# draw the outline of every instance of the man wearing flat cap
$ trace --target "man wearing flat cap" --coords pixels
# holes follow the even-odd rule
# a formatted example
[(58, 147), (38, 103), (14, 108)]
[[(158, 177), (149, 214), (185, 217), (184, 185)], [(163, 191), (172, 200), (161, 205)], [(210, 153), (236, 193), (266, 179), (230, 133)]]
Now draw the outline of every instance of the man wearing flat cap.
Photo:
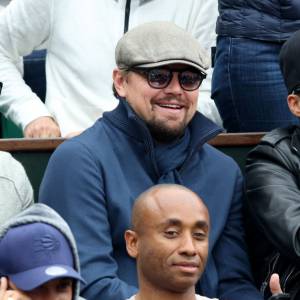
[[(267, 283), (270, 269), (278, 272), (280, 276), (282, 289), (291, 294), (291, 299), (300, 299), (300, 289), (299, 285), (300, 275), (299, 263), (300, 259), (300, 129), (298, 125), (276, 129), (264, 136), (260, 143), (248, 156), (246, 167), (247, 199), (247, 214), (249, 218), (249, 227), (252, 239), (250, 249), (252, 249), (257, 284), (262, 287), (268, 297)], [(279, 58), (282, 72), (288, 91), (287, 104), (290, 110), (296, 117), (300, 118), (300, 30), (289, 38), (282, 47)]]
[[(40, 199), (58, 211), (69, 223), (74, 233), (79, 249), (82, 273), (87, 282), (82, 291), (82, 296), (90, 300), (120, 300), (128, 298), (137, 292), (138, 287), (135, 260), (127, 256), (123, 233), (130, 225), (131, 212), (134, 202), (138, 195), (153, 185), (161, 183), (173, 183), (185, 186), (203, 198), (211, 216), (211, 225), (210, 244), (206, 269), (197, 287), (198, 292), (208, 297), (235, 300), (261, 299), (260, 295), (252, 283), (244, 239), (244, 232), (242, 218), (242, 178), (239, 168), (233, 160), (205, 143), (222, 131), (220, 128), (196, 111), (199, 89), (207, 67), (207, 59), (206, 55), (196, 40), (182, 29), (168, 22), (153, 22), (139, 26), (125, 34), (118, 43), (115, 54), (117, 67), (113, 72), (113, 80), (114, 92), (119, 100), (119, 106), (114, 110), (106, 113), (90, 128), (77, 137), (63, 143), (55, 152), (49, 162), (40, 190)], [(187, 258), (196, 254), (186, 253)]]

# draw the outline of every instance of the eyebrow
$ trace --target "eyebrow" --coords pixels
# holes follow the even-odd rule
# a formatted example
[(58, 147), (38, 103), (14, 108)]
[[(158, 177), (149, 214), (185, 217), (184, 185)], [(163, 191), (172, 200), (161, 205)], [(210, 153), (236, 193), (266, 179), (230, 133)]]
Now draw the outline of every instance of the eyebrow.
[[(160, 224), (162, 226), (180, 226), (182, 225), (182, 221), (178, 219), (174, 218), (170, 218)], [(209, 227), (207, 221), (198, 220), (195, 224), (194, 227), (199, 228), (209, 229), (207, 228)]]

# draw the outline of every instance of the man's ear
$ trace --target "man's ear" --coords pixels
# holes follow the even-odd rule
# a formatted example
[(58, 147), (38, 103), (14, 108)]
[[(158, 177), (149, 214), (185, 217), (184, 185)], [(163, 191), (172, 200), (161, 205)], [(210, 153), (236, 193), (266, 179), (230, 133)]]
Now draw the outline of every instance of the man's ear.
[(119, 69), (114, 69), (113, 72), (113, 83), (115, 88), (117, 92), (120, 97), (126, 98), (126, 91), (124, 87), (124, 83), (126, 83), (126, 78), (123, 72)]
[(131, 230), (126, 230), (124, 235), (126, 243), (126, 248), (129, 255), (130, 256), (133, 258), (136, 258), (138, 255), (138, 236), (136, 232)]
[(300, 117), (300, 98), (299, 96), (294, 94), (289, 94), (287, 100), (289, 108), (293, 115), (297, 116), (295, 117)]

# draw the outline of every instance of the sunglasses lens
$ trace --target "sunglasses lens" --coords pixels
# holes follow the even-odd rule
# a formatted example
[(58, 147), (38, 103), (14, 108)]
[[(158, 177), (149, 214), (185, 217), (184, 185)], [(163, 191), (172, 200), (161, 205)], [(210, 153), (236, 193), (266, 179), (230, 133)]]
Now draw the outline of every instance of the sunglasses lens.
[(149, 85), (155, 88), (163, 88), (167, 86), (168, 85), (172, 75), (171, 74), (170, 70), (164, 69), (153, 69), (149, 71), (148, 76)]
[(189, 91), (197, 89), (200, 85), (203, 79), (203, 76), (199, 73), (198, 73), (191, 71), (185, 71), (181, 73), (180, 74), (180, 79), (179, 77), (180, 83), (182, 88)]

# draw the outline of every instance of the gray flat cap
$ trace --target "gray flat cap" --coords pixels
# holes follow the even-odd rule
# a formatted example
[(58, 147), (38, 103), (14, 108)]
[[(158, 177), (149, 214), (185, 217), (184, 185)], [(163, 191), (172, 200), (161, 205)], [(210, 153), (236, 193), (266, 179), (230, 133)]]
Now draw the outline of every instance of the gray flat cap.
[(181, 28), (170, 22), (152, 22), (143, 24), (127, 32), (119, 41), (116, 48), (115, 55), (116, 63), (119, 69), (129, 69), (132, 67), (150, 68), (172, 64), (179, 63), (192, 66), (205, 73), (205, 71), (209, 65), (209, 60), (205, 51), (200, 45), (198, 41), (190, 34)]

